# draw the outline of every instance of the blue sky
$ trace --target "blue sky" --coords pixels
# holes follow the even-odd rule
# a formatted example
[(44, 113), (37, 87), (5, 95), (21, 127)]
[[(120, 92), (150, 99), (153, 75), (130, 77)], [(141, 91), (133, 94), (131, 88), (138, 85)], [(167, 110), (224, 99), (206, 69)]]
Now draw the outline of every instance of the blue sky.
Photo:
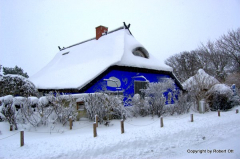
[(170, 56), (183, 51), (189, 51), (197, 48), (201, 42), (204, 43), (210, 40), (214, 40), (225, 34), (230, 30), (240, 28), (240, 0), (149, 0), (147, 1), (139, 0), (53, 0), (49, 1), (45, 0), (35, 0), (37, 1), (23, 0), (19, 1), (15, 0), (0, 0), (0, 64), (6, 67), (13, 67), (17, 65), (23, 68), (30, 76), (34, 74), (47, 64), (55, 55), (59, 51), (58, 46), (65, 47), (85, 40), (95, 36), (95, 27), (101, 25), (107, 26), (111, 30), (123, 25), (123, 21), (131, 24), (130, 29), (136, 39), (152, 54), (159, 59), (162, 64)]

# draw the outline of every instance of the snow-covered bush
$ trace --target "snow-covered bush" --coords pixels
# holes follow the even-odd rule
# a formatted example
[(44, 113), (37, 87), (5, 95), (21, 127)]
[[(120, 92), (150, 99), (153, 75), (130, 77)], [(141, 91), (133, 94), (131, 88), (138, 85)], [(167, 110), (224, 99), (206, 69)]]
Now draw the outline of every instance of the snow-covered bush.
[(48, 106), (50, 105), (50, 103), (47, 98), (46, 96), (42, 96), (44, 97), (40, 97), (38, 100), (38, 103), (36, 108), (36, 112), (39, 114), (40, 118), (40, 123), (44, 125), (46, 125), (48, 123), (48, 119), (50, 115), (51, 115), (53, 111), (52, 107)]
[[(189, 100), (190, 97), (188, 93), (183, 94), (180, 90), (180, 92), (175, 90), (174, 80), (170, 79), (164, 79), (163, 81), (156, 83), (149, 83), (146, 89), (142, 90), (141, 91), (145, 94), (145, 98), (141, 98), (139, 94), (135, 94), (132, 98), (130, 96), (125, 102), (128, 107), (126, 107), (130, 113), (131, 115), (136, 117), (140, 115), (140, 116), (153, 115), (158, 115), (159, 117), (164, 114), (168, 115), (187, 113), (189, 110), (192, 104)], [(168, 91), (167, 97), (167, 101), (166, 103), (166, 98), (163, 94)]]
[(183, 94), (181, 91), (178, 95), (178, 99), (176, 99), (174, 100), (174, 104), (169, 104), (164, 106), (164, 113), (167, 115), (179, 114), (188, 113), (192, 104), (193, 103), (189, 102), (188, 97), (189, 99), (189, 94)]
[(206, 93), (210, 88), (216, 84), (220, 84), (218, 83), (220, 82), (213, 77), (207, 74), (203, 69), (199, 69), (196, 75), (195, 75), (191, 77), (183, 83), (184, 89), (186, 89), (191, 96), (191, 100), (195, 105), (195, 107), (198, 111), (199, 109), (199, 101), (206, 98)]
[(3, 106), (4, 106), (8, 104), (13, 103), (13, 96), (11, 95), (5, 95), (7, 96), (0, 97), (2, 107)]
[[(42, 111), (43, 105), (41, 105), (39, 110), (41, 115), (47, 115), (48, 119), (50, 116), (50, 122), (54, 123), (58, 121), (64, 125), (68, 122), (71, 117), (72, 120), (76, 120), (77, 115), (76, 108), (76, 99), (75, 99), (70, 95), (62, 95), (58, 92), (55, 93), (51, 92), (46, 96), (48, 101), (50, 102), (48, 107), (47, 108), (43, 113)], [(43, 118), (46, 119), (46, 118), (47, 117)]]
[[(38, 106), (36, 102), (38, 102), (33, 100), (34, 98), (36, 101), (36, 97), (32, 97), (26, 98), (26, 97), (21, 101), (23, 101), (20, 111), (18, 111), (19, 115), (18, 120), (18, 122), (28, 123), (35, 127), (40, 125), (41, 123), (41, 119), (40, 115), (37, 110), (37, 106)], [(22, 119), (21, 121), (21, 117), (22, 115)]]
[(175, 107), (175, 112), (178, 114), (188, 113), (192, 104), (188, 99), (190, 98), (190, 95), (186, 93), (187, 94), (184, 94), (181, 92), (178, 97), (178, 100), (174, 101), (176, 102)]
[(70, 117), (74, 120), (76, 120), (77, 113), (76, 110), (76, 99), (72, 97), (74, 96), (68, 95), (61, 95), (58, 93), (52, 94), (54, 93), (49, 93), (48, 95), (39, 99), (36, 97), (14, 97), (11, 95), (1, 97), (2, 106), (1, 107), (1, 112), (9, 123), (11, 124), (9, 125), (14, 125), (17, 130), (17, 124), (28, 124), (28, 123), (35, 127), (41, 125), (46, 125), (49, 123), (54, 123), (58, 122), (64, 125), (69, 121)]
[[(146, 89), (140, 90), (144, 93), (145, 97), (145, 101), (144, 106), (148, 111), (148, 113), (153, 115), (157, 115), (160, 117), (163, 113), (164, 115), (164, 108), (166, 101), (166, 99), (163, 94), (168, 91), (170, 90), (174, 91), (171, 93), (175, 94), (174, 89), (175, 91), (175, 87), (174, 82), (172, 79), (163, 79), (165, 80), (155, 83), (148, 83), (148, 85)], [(175, 97), (175, 95), (172, 96)]]
[(233, 107), (233, 105), (230, 100), (233, 96), (233, 93), (230, 87), (224, 84), (216, 84), (206, 93), (207, 97), (207, 100), (209, 104), (210, 109), (213, 110), (225, 110), (229, 109)]
[(38, 94), (37, 89), (36, 89), (34, 84), (26, 78), (20, 75), (12, 75), (8, 74), (10, 75), (3, 75), (0, 80), (0, 96), (12, 95), (17, 96), (26, 96), (24, 97), (31, 96), (37, 96)]
[(106, 102), (106, 98), (105, 94), (101, 93), (91, 93), (85, 96), (86, 97), (81, 98), (81, 101), (84, 101), (86, 110), (87, 110), (87, 115), (90, 120), (94, 121), (95, 119), (95, 115), (98, 115), (101, 124), (103, 122), (103, 118), (106, 117), (107, 112), (110, 111), (107, 106), (105, 102)]
[[(2, 113), (5, 117), (7, 119), (10, 113), (14, 119), (16, 123), (17, 124), (21, 123), (22, 124), (30, 123), (31, 125), (36, 126), (39, 124), (40, 118), (38, 114), (38, 113), (35, 112), (35, 108), (32, 107), (33, 101), (32, 102), (31, 98), (37, 98), (35, 97), (28, 97), (30, 98), (23, 97), (19, 97), (5, 96), (5, 98), (4, 105), (2, 109)], [(12, 101), (10, 102), (6, 102), (6, 98), (8, 101)], [(6, 110), (9, 113), (7, 114), (6, 115)], [(8, 122), (11, 124), (12, 126), (12, 122)]]
[(4, 116), (5, 118), (9, 123), (9, 124), (14, 126), (16, 131), (18, 129), (16, 115), (15, 111), (16, 111), (14, 106), (13, 105), (13, 96), (9, 95), (2, 97), (2, 105), (1, 112)]
[(75, 99), (70, 95), (59, 95), (61, 94), (57, 92), (55, 93), (51, 92), (45, 96), (38, 99), (35, 97), (29, 97), (26, 101), (22, 110), (23, 113), (26, 120), (33, 126), (46, 125), (49, 123), (56, 123), (58, 122), (64, 125), (69, 121), (70, 117), (74, 120), (76, 120), (77, 113), (76, 110)]
[(237, 95), (232, 96), (229, 100), (229, 101), (231, 105), (231, 107), (233, 107), (239, 105), (240, 105), (240, 97)]
[(114, 119), (118, 119), (122, 118), (124, 113), (126, 113), (126, 111), (122, 103), (122, 97), (120, 96), (112, 95), (108, 95), (105, 93), (90, 93), (81, 99), (81, 100), (85, 102), (85, 106), (87, 111), (88, 117), (90, 120), (94, 120), (95, 119), (95, 115), (98, 115), (100, 123), (101, 123), (105, 120)]
[(139, 94), (135, 94), (133, 97), (129, 97), (127, 101), (126, 99), (125, 105), (127, 105), (126, 109), (128, 109), (128, 113), (131, 114), (128, 116), (132, 116), (136, 117), (140, 115), (141, 116), (145, 116), (149, 114), (148, 112), (148, 108), (146, 103), (144, 99), (143, 100)]

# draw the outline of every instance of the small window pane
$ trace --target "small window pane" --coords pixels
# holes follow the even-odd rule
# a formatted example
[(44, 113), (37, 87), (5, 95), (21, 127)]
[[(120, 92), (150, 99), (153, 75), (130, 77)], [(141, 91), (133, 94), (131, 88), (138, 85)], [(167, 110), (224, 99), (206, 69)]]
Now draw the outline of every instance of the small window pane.
[(134, 94), (140, 94), (142, 98), (144, 95), (141, 91), (142, 89), (146, 89), (147, 87), (148, 82), (144, 81), (134, 81)]
[(85, 108), (84, 102), (77, 102), (77, 110), (84, 110)]

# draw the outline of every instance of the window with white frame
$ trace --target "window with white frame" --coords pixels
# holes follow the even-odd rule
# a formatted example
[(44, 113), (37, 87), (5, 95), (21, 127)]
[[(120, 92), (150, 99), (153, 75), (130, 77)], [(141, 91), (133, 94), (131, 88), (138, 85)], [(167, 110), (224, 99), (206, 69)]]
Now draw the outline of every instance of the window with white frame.
[(141, 91), (142, 89), (146, 89), (147, 87), (148, 82), (144, 81), (134, 81), (134, 94), (140, 94), (142, 98), (144, 95)]
[(77, 110), (85, 110), (85, 105), (83, 101), (79, 101), (81, 102), (77, 102)]

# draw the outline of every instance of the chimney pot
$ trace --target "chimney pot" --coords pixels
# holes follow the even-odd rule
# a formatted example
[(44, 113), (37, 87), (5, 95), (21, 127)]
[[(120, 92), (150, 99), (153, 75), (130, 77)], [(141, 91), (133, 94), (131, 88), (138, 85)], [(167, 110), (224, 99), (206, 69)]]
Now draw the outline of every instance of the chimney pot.
[(104, 34), (102, 33), (108, 32), (108, 28), (104, 26), (103, 26), (99, 25), (101, 26), (96, 27), (96, 40), (97, 40)]

